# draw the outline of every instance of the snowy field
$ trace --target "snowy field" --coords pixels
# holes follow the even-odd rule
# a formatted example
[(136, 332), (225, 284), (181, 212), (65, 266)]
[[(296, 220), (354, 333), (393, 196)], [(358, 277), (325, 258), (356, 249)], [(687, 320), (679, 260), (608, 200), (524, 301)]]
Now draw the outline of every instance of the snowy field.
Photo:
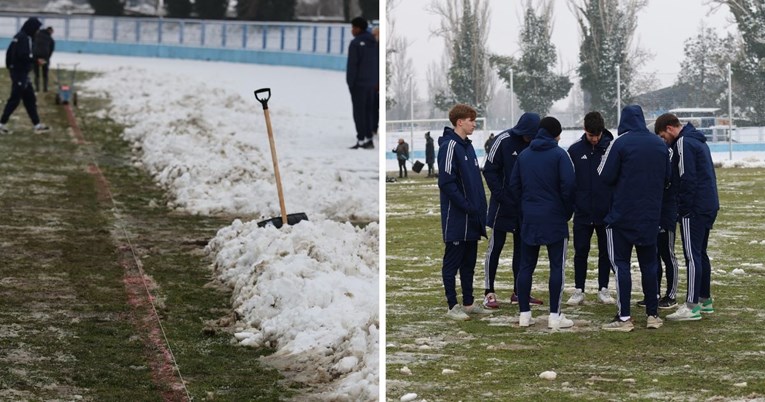
[[(379, 387), (379, 152), (347, 149), (356, 140), (344, 73), (282, 67), (207, 62), (56, 53), (53, 63), (80, 63), (78, 69), (103, 73), (78, 87), (81, 96), (109, 97), (109, 107), (97, 113), (126, 125), (124, 137), (134, 147), (134, 165), (145, 168), (167, 192), (171, 208), (195, 214), (224, 214), (242, 217), (220, 231), (206, 248), (214, 260), (215, 275), (233, 290), (232, 304), (241, 317), (235, 337), (243, 345), (275, 347), (276, 355), (265, 359), (290, 376), (313, 387), (316, 399), (377, 400)], [(253, 97), (253, 89), (271, 87), (270, 111), (288, 213), (305, 212), (311, 220), (281, 229), (256, 227), (257, 222), (280, 214), (262, 106)], [(348, 222), (372, 222), (361, 229)]]

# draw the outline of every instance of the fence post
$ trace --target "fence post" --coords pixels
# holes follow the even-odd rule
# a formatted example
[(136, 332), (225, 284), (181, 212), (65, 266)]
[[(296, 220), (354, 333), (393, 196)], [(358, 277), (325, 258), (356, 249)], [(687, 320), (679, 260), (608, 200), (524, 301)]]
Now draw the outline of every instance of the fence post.
[(70, 18), (68, 15), (65, 19), (65, 30), (64, 34), (65, 40), (69, 40), (70, 32)]
[(184, 35), (185, 25), (185, 21), (182, 20), (180, 23), (179, 30), (179, 43), (182, 44), (184, 43)]
[(88, 38), (89, 40), (93, 40), (94, 32), (94, 17), (91, 16), (89, 19), (88, 28)]
[(332, 31), (332, 27), (330, 26), (328, 27), (327, 44), (327, 48), (326, 53), (329, 54), (331, 50), (331, 45)]
[(261, 25), (262, 35), (262, 49), (266, 49), (267, 45), (267, 36), (268, 26), (266, 25)]
[(113, 18), (113, 42), (117, 43), (118, 29), (118, 20), (115, 16), (115, 18)]
[(248, 25), (242, 25), (242, 48), (247, 48), (247, 41)]
[(201, 26), (201, 45), (204, 46), (205, 44), (206, 27), (206, 23), (202, 21)]
[(223, 23), (222, 25), (221, 34), (221, 45), (222, 47), (226, 47), (227, 37), (227, 24)]
[(141, 21), (137, 19), (135, 23), (135, 31), (136, 29), (135, 35), (135, 39), (136, 43), (140, 43)]
[(160, 45), (163, 41), (163, 21), (162, 17), (160, 17), (158, 23), (158, 42)]
[(317, 50), (317, 40), (318, 28), (319, 27), (315, 26), (313, 28), (313, 38), (312, 51), (315, 53)]
[(297, 39), (297, 51), (300, 51), (302, 46), (302, 26), (298, 26)]
[(342, 27), (341, 29), (340, 48), (340, 54), (344, 54), (344, 49), (345, 37), (346, 27)]
[(285, 27), (282, 25), (280, 28), (280, 36), (281, 34), (280, 41), (280, 50), (284, 50), (285, 42)]

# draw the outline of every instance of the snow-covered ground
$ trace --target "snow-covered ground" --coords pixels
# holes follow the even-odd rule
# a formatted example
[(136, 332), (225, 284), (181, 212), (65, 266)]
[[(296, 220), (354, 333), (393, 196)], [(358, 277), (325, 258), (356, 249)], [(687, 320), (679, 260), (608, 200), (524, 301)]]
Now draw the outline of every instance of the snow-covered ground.
[[(235, 292), (231, 303), (243, 319), (237, 325), (236, 337), (242, 345), (268, 345), (278, 350), (268, 361), (318, 389), (316, 398), (346, 400), (377, 400), (379, 387), (379, 151), (347, 149), (356, 140), (344, 73), (293, 68), (225, 63), (56, 53), (52, 63), (80, 63), (78, 69), (103, 73), (77, 87), (81, 96), (103, 96), (112, 100), (107, 110), (98, 112), (128, 126), (123, 135), (134, 147), (136, 165), (144, 167), (167, 192), (171, 208), (199, 214), (226, 213), (243, 218), (220, 230), (207, 249), (214, 261), (214, 273)], [(271, 87), (270, 112), (288, 213), (305, 212), (311, 220), (280, 229), (256, 227), (259, 220), (280, 215), (263, 110), (252, 94), (255, 89)], [(373, 222), (362, 228), (351, 225), (349, 221)]]

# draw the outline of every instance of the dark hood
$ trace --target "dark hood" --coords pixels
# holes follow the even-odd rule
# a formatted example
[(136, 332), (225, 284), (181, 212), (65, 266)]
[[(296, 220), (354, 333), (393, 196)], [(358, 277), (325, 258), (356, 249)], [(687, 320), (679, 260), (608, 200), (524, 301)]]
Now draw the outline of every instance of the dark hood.
[(558, 146), (558, 143), (552, 135), (544, 128), (539, 128), (536, 135), (529, 145), (530, 148), (535, 151), (541, 151), (554, 148)]
[(467, 144), (471, 143), (471, 140), (467, 138), (464, 140), (455, 132), (453, 128), (449, 127), (444, 127), (444, 131), (442, 136), (438, 138), (439, 148), (444, 143), (449, 140), (454, 140), (461, 144)]
[(37, 31), (39, 30), (42, 25), (39, 19), (35, 17), (32, 17), (26, 20), (21, 29), (25, 33), (30, 37), (34, 36)]
[(640, 106), (636, 105), (629, 105), (623, 108), (618, 128), (618, 134), (620, 135), (629, 131), (633, 131), (648, 132), (643, 112)]
[[(601, 149), (606, 149), (614, 138), (612, 133), (608, 129), (603, 129), (601, 137), (599, 141), (595, 147)], [(583, 133), (581, 137), (581, 141), (588, 144), (586, 133)]]
[(540, 120), (541, 120), (540, 116), (536, 113), (527, 112), (522, 115), (515, 126), (509, 130), (510, 136), (521, 136), (528, 135), (533, 137), (537, 133), (539, 126)]
[(695, 128), (691, 123), (687, 123), (682, 129), (678, 137), (690, 137), (698, 140), (705, 144), (707, 140), (706, 136)]

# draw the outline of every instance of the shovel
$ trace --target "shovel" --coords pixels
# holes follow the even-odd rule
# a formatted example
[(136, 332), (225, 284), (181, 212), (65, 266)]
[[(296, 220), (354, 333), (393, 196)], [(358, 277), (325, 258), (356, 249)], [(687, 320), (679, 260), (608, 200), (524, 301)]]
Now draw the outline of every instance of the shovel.
[[(274, 170), (281, 213), (281, 217), (276, 217), (259, 222), (258, 227), (264, 227), (270, 224), (277, 228), (281, 228), (285, 222), (289, 225), (293, 225), (303, 220), (309, 220), (305, 213), (299, 213), (287, 214), (285, 204), (278, 164), (277, 156), (275, 146), (268, 107), (267, 103), (270, 98), (271, 94), (270, 88), (262, 88), (254, 92), (255, 98), (262, 104), (265, 116), (266, 123), (270, 147)], [(266, 94), (264, 98), (257, 96), (265, 92)]]

